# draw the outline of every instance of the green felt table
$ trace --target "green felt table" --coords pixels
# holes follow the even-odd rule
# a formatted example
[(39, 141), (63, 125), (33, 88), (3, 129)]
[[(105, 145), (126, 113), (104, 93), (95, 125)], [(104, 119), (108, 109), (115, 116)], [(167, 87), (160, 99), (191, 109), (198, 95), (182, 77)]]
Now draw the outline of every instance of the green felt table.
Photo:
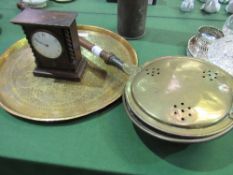
[[(233, 132), (230, 132), (220, 138), (206, 143), (186, 145), (170, 143), (152, 138), (135, 129), (128, 117), (120, 99), (118, 101), (97, 113), (75, 120), (53, 124), (47, 124), (32, 122), (15, 117), (0, 108), (0, 174), (20, 174), (24, 175), (29, 174), (125, 174), (187, 174), (191, 175), (200, 174), (222, 175), (228, 174), (233, 175)], [(157, 6), (149, 6), (146, 29), (146, 34), (142, 39), (129, 41), (138, 54), (139, 62), (141, 64), (154, 58), (171, 55), (185, 55), (185, 49), (188, 39), (197, 32), (198, 27), (202, 25), (212, 25), (221, 28), (228, 15), (224, 11), (224, 6), (222, 6), (221, 11), (215, 14), (207, 14), (203, 13), (199, 10), (201, 3), (196, 0), (195, 9), (192, 13), (183, 13), (179, 11), (180, 0), (158, 0)], [(70, 3), (63, 4), (50, 1), (47, 9), (54, 10), (75, 11), (80, 13), (77, 19), (77, 24), (94, 25), (106, 28), (116, 32), (117, 16), (117, 7), (115, 3), (108, 3), (104, 0), (77, 0)], [(0, 36), (0, 54), (12, 44), (24, 36), (20, 27), (9, 23), (10, 20), (20, 12), (16, 7), (16, 0), (0, 0), (0, 12), (3, 16), (0, 20), (0, 26), (2, 29)]]

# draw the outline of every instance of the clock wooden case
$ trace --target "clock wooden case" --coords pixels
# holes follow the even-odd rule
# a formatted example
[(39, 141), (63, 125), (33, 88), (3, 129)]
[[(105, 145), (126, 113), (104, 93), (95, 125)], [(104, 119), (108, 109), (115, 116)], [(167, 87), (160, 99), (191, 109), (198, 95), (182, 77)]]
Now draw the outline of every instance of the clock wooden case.
[(77, 13), (66, 12), (50, 11), (30, 9), (26, 9), (18, 15), (10, 22), (21, 25), (26, 35), (26, 37), (35, 57), (36, 68), (33, 73), (37, 76), (52, 77), (58, 78), (73, 79), (80, 80), (83, 73), (85, 69), (86, 63), (86, 59), (82, 57), (80, 48), (75, 19), (76, 19)]

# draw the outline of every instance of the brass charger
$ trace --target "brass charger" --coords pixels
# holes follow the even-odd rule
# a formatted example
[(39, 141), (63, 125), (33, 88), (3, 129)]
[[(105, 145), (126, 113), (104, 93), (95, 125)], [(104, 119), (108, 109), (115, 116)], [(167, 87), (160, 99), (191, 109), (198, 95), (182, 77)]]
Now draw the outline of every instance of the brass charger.
[[(88, 60), (88, 65), (82, 78), (81, 82), (61, 80), (48, 78), (38, 77), (33, 76), (33, 72), (35, 65), (33, 55), (26, 40), (27, 39), (21, 39), (4, 52), (0, 58), (0, 104), (2, 108), (16, 116), (27, 119), (46, 122), (62, 121), (81, 117), (97, 111), (105, 107), (113, 102), (121, 96), (128, 76), (119, 70), (111, 66), (106, 65), (103, 60), (95, 56), (85, 49), (82, 49), (82, 53)], [(126, 40), (118, 35), (108, 30), (93, 26), (78, 26), (79, 35), (80, 35), (90, 41), (101, 45), (104, 49), (112, 51), (121, 57), (126, 63), (137, 64), (138, 61), (136, 53)]]

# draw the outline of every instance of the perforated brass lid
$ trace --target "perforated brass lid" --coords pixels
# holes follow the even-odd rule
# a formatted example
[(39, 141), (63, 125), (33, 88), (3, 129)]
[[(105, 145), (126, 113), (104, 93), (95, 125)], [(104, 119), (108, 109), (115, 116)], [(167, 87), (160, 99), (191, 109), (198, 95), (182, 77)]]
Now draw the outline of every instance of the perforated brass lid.
[(216, 66), (200, 60), (183, 57), (163, 57), (165, 58), (156, 59), (145, 65), (139, 73), (128, 82), (125, 91), (126, 101), (133, 112), (143, 121), (149, 125), (164, 132), (187, 137), (200, 137), (212, 135), (221, 132), (232, 125), (233, 121), (230, 117), (230, 111), (232, 111), (233, 89), (233, 78), (227, 73)]

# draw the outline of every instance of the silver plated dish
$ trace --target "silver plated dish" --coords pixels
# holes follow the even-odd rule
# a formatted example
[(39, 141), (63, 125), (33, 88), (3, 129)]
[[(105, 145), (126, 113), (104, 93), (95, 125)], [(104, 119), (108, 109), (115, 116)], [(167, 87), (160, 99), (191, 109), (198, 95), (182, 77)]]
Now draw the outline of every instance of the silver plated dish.
[(206, 58), (208, 52), (209, 46), (217, 40), (223, 37), (224, 37), (224, 35), (222, 31), (214, 27), (210, 26), (202, 26), (198, 29), (198, 33), (190, 38), (188, 42), (187, 51), (187, 55), (190, 56), (200, 58)]
[(229, 73), (229, 74), (233, 75), (233, 51), (232, 47), (233, 43), (233, 34), (224, 35), (217, 32), (216, 33), (217, 38), (210, 40), (213, 42), (206, 42), (201, 40), (201, 43), (200, 40), (200, 34), (195, 35), (190, 38), (188, 42), (188, 45), (186, 51), (186, 55), (189, 56), (196, 58), (200, 58), (210, 62), (218, 66)]

